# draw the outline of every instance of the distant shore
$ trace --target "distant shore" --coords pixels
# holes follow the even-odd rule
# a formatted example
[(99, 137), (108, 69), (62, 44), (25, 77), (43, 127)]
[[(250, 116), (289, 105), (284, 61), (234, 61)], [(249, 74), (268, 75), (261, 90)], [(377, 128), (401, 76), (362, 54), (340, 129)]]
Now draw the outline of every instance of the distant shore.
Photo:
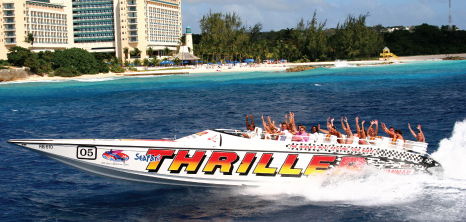
[[(267, 72), (282, 72), (291, 67), (302, 66), (317, 66), (332, 67), (335, 65), (335, 61), (331, 62), (320, 62), (298, 63), (263, 64), (260, 64), (252, 66), (242, 66), (238, 64), (235, 66), (220, 66), (216, 65), (208, 66), (200, 66), (183, 69), (173, 70), (156, 70), (158, 69), (144, 71), (117, 73), (110, 73), (89, 75), (85, 75), (74, 77), (53, 77), (32, 75), (25, 79), (17, 80), (12, 82), (24, 82), (47, 81), (53, 81), (75, 79), (90, 79), (107, 78), (129, 76), (138, 76), (161, 75), (186, 74), (204, 73), (227, 72), (252, 72), (256, 71)], [(399, 60), (392, 58), (388, 61), (378, 60), (352, 61), (347, 61), (347, 65), (362, 65), (360, 66), (368, 65), (387, 64), (387, 62), (399, 63), (404, 62), (426, 61), (433, 60), (431, 61), (441, 60), (445, 58), (453, 56), (466, 57), (466, 53), (462, 54), (450, 54), (432, 55), (410, 56), (405, 56), (399, 57)]]

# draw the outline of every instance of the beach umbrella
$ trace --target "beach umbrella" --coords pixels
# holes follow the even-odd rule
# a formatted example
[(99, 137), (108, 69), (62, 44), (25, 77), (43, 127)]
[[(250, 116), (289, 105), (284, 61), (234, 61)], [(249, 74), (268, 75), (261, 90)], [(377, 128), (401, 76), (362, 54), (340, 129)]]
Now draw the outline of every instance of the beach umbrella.
[(209, 65), (214, 64), (212, 63), (206, 63)]
[(216, 63), (219, 65), (222, 65), (222, 63), (220, 62)]
[(200, 62), (196, 60), (193, 62), (198, 63)]
[(183, 61), (184, 64), (189, 63), (188, 61)]

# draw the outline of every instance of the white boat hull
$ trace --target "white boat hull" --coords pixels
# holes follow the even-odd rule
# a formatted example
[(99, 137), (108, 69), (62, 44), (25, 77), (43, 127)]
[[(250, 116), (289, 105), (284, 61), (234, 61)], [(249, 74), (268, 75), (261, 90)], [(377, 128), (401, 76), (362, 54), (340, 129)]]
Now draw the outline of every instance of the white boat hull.
[(103, 176), (117, 179), (148, 183), (197, 186), (236, 186), (249, 185), (253, 186), (270, 183), (289, 183), (339, 167), (357, 170), (363, 166), (368, 165), (390, 173), (401, 174), (436, 173), (442, 171), (441, 165), (427, 154), (411, 150), (390, 148), (372, 145), (362, 145), (340, 144), (322, 140), (300, 143), (289, 141), (276, 141), (260, 139), (248, 139), (222, 131), (208, 130), (176, 140), (127, 140), (123, 139), (109, 140), (63, 140), (13, 140), (7, 141), (22, 146), (61, 162), (85, 171)]

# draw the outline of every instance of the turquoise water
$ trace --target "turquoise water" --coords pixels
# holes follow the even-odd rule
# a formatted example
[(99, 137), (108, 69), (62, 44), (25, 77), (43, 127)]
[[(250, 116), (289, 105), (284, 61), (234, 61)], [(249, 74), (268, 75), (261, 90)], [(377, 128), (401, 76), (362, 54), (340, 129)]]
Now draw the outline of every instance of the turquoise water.
[[(4, 209), (2, 218), (14, 221), (19, 217), (26, 220), (182, 220), (188, 219), (219, 220), (270, 220), (289, 221), (317, 220), (321, 221), (350, 220), (394, 221), (443, 219), (466, 220), (463, 210), (466, 205), (466, 168), (459, 165), (465, 155), (466, 108), (466, 61), (436, 61), (382, 66), (350, 67), (312, 70), (299, 73), (279, 73), (265, 72), (200, 74), (146, 77), (129, 77), (83, 80), (69, 80), (54, 82), (0, 83), (1, 168), (0, 188), (5, 194), (0, 197), (0, 205)], [(180, 137), (210, 128), (244, 128), (245, 114), (254, 114), (258, 126), (261, 115), (270, 116), (280, 123), (289, 111), (295, 112), (297, 122), (309, 126), (323, 124), (329, 116), (337, 119), (346, 115), (353, 124), (356, 116), (367, 121), (376, 119), (403, 131), (405, 138), (412, 139), (407, 124), (422, 125), (429, 147), (428, 151), (437, 155), (441, 163), (450, 167), (443, 180), (422, 176), (407, 179), (389, 175), (373, 174), (355, 178), (333, 178), (330, 183), (312, 181), (291, 191), (289, 187), (272, 187), (260, 190), (250, 189), (231, 190), (177, 187), (165, 187), (112, 180), (84, 173), (31, 152), (6, 143), (7, 139), (32, 138), (154, 138)]]

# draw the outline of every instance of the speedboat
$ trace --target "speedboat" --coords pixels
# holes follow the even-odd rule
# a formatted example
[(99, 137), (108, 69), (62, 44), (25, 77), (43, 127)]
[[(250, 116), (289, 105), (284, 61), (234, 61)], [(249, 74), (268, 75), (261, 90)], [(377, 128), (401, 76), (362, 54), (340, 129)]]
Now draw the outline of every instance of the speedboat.
[(160, 184), (198, 186), (257, 186), (273, 183), (290, 183), (305, 179), (312, 179), (312, 175), (321, 175), (337, 169), (345, 169), (357, 170), (367, 166), (394, 174), (439, 174), (443, 171), (442, 166), (427, 153), (427, 144), (413, 141), (393, 141), (388, 137), (367, 138), (361, 141), (356, 137), (348, 144), (343, 144), (347, 139), (324, 134), (314, 134), (297, 142), (295, 136), (276, 136), (229, 129), (217, 129), (215, 130), (206, 130), (178, 139), (145, 140), (135, 139), (14, 139), (7, 141), (87, 172), (117, 179)]

